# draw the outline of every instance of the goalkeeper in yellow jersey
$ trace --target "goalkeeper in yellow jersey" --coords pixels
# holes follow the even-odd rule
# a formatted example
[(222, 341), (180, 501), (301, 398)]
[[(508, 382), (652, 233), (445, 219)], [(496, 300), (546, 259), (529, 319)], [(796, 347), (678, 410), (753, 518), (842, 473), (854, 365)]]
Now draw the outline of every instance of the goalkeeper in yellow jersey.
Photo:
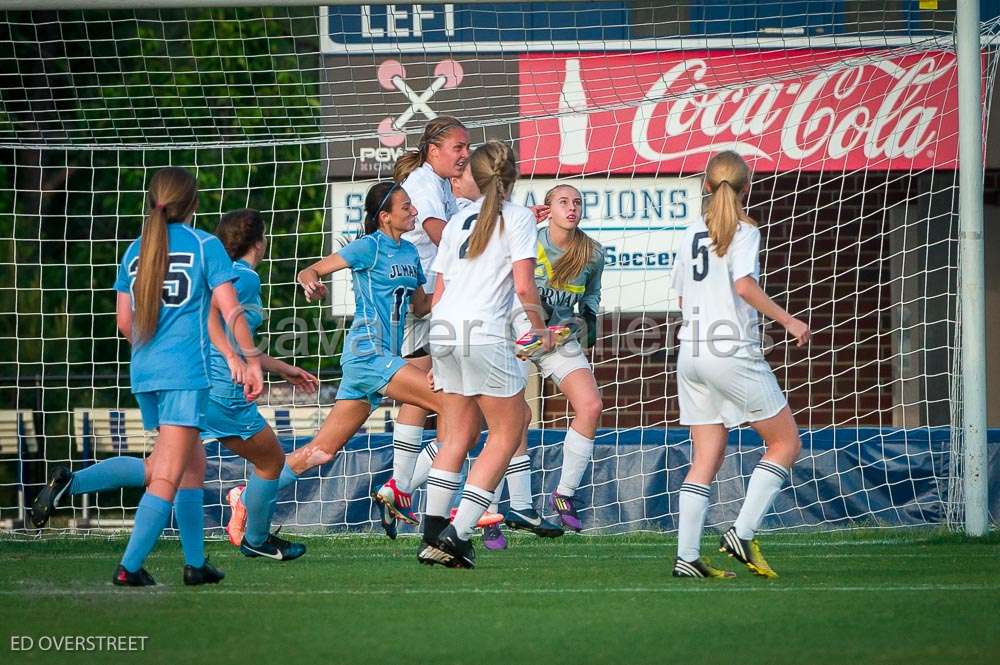
[[(581, 193), (572, 185), (559, 185), (548, 191), (543, 201), (548, 213), (548, 226), (539, 230), (535, 279), (545, 312), (545, 320), (550, 329), (569, 328), (573, 335), (561, 335), (556, 329), (556, 338), (565, 341), (549, 352), (532, 351), (530, 326), (525, 315), (515, 316), (515, 336), (523, 350), (519, 355), (535, 364), (544, 377), (551, 377), (569, 401), (574, 415), (563, 444), (563, 462), (559, 483), (549, 502), (565, 528), (580, 532), (582, 525), (576, 493), (591, 459), (596, 431), (603, 407), (600, 392), (583, 347), (592, 346), (596, 339), (604, 260), (603, 248), (579, 227), (584, 213)], [(510, 528), (528, 530), (544, 537), (561, 536), (563, 529), (545, 520), (533, 507), (526, 431), (521, 446), (513, 458), (505, 475), (510, 502), (504, 521)], [(489, 549), (502, 549), (507, 545), (501, 531), (495, 526), (484, 529), (484, 545)]]

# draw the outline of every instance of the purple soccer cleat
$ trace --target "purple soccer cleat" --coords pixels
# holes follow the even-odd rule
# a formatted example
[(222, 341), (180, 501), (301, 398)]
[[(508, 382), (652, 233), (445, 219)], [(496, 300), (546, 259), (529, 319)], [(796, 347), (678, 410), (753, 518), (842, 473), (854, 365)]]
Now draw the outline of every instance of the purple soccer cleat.
[(550, 504), (552, 509), (556, 511), (563, 525), (569, 529), (578, 532), (582, 530), (582, 525), (576, 510), (574, 503), (574, 497), (567, 497), (554, 492), (550, 498)]
[(483, 528), (483, 544), (486, 549), (491, 550), (503, 550), (507, 548), (507, 541), (498, 523)]

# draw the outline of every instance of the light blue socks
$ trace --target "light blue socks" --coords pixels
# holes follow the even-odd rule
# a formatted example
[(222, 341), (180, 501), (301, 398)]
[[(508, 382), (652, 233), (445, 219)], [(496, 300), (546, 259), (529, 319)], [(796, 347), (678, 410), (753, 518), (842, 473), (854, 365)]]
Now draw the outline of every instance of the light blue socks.
[(254, 472), (250, 477), (242, 497), (247, 513), (245, 536), (246, 541), (251, 545), (256, 546), (262, 545), (269, 535), (271, 522), (276, 508), (280, 479), (269, 480), (263, 479)]
[(160, 535), (169, 522), (171, 510), (171, 504), (164, 499), (146, 492), (140, 501), (135, 516), (135, 525), (124, 554), (121, 563), (129, 572), (136, 572), (142, 567), (145, 560), (154, 547)]
[(174, 512), (176, 524), (179, 531), (182, 548), (186, 565), (197, 567), (203, 566), (205, 561), (204, 548), (204, 490), (200, 488), (180, 488), (176, 494), (174, 504)]
[(73, 474), (73, 478), (69, 490), (70, 494), (75, 495), (91, 493), (127, 487), (143, 487), (145, 483), (145, 469), (143, 459), (129, 456), (119, 456), (106, 459)]

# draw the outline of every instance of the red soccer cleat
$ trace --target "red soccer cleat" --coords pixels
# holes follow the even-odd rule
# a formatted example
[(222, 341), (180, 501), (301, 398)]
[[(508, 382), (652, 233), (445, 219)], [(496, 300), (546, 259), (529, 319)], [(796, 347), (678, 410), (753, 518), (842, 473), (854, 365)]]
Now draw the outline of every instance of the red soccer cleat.
[(242, 495), (246, 488), (245, 486), (239, 486), (231, 489), (227, 495), (227, 500), (231, 510), (231, 517), (226, 527), (226, 529), (230, 543), (236, 547), (241, 545), (246, 530), (247, 512), (245, 505), (241, 501)]

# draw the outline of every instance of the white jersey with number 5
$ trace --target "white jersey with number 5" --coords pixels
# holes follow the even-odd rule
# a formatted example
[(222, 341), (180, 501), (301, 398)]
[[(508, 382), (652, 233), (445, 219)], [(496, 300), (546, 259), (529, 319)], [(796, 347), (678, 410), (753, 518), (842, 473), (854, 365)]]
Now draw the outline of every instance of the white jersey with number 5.
[(512, 270), (513, 261), (535, 259), (537, 234), (535, 215), (528, 208), (507, 201), (502, 206), (503, 227), (498, 223), (484, 252), (475, 258), (466, 258), (466, 251), (484, 199), (480, 198), (469, 205), (447, 222), (431, 271), (443, 276), (447, 285), (443, 297), (432, 311), (431, 336), (433, 343), (449, 346), (462, 344), (479, 345), (511, 340), (510, 315), (515, 295)]
[(687, 227), (677, 253), (673, 273), (673, 287), (682, 299), (683, 324), (677, 338), (686, 342), (713, 342), (723, 354), (736, 349), (749, 351), (760, 346), (760, 338), (757, 311), (737, 294), (734, 287), (735, 280), (748, 276), (759, 279), (759, 266), (760, 232), (755, 225), (741, 222), (725, 255), (721, 257), (714, 251), (707, 227), (702, 218)]

